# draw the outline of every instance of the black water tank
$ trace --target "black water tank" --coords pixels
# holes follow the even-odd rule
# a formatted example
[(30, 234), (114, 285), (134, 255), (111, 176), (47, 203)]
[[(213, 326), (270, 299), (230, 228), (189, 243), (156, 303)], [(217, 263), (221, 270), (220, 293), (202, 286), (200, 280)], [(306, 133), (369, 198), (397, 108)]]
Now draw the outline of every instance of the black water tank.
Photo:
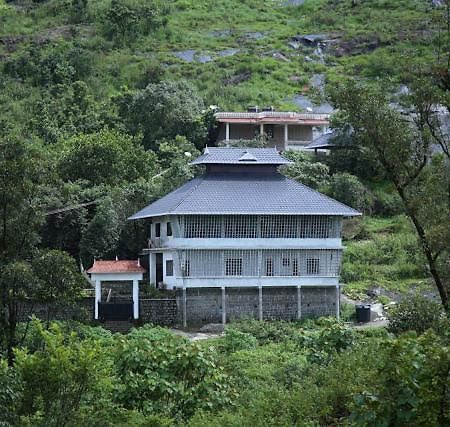
[(357, 322), (359, 323), (363, 323), (370, 322), (371, 306), (370, 304), (363, 304), (361, 305), (356, 305), (356, 314)]

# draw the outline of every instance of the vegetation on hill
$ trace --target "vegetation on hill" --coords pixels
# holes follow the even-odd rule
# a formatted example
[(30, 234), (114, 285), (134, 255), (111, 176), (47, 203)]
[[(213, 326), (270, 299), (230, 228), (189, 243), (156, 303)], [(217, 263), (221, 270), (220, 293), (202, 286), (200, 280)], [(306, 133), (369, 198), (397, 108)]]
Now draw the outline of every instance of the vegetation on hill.
[[(297, 323), (247, 321), (235, 324), (220, 338), (196, 344), (160, 328), (144, 327), (124, 336), (72, 322), (51, 323), (55, 301), (69, 304), (80, 295), (84, 282), (76, 263), (88, 266), (94, 258), (135, 258), (148, 238), (145, 221), (127, 222), (129, 216), (200, 172), (188, 164), (207, 143), (214, 143), (215, 123), (208, 104), (242, 111), (248, 104), (271, 105), (284, 109), (322, 107), (328, 92), (341, 111), (332, 124), (343, 133), (336, 141), (341, 147), (323, 158), (296, 152), (285, 153), (295, 163), (281, 172), (362, 211), (365, 217), (346, 222), (342, 277), (347, 295), (360, 300), (376, 295), (380, 303), (417, 290), (429, 297), (432, 280), (444, 307), (448, 308), (450, 266), (448, 138), (435, 105), (448, 112), (450, 80), (445, 14), (436, 1), (412, 0), (199, 1), (195, 0), (0, 0), (0, 425), (4, 426), (126, 426), (233, 426), (240, 425), (445, 426), (450, 424), (448, 318), (440, 305), (422, 295), (406, 298), (390, 313), (390, 329), (356, 330), (330, 319)], [(19, 307), (39, 303), (47, 309), (45, 322), (19, 318)], [(432, 144), (439, 146), (443, 154), (431, 157)], [(265, 140), (238, 142), (262, 146)], [(345, 83), (348, 77), (359, 81), (358, 85)], [(401, 96), (392, 97), (403, 83)]]

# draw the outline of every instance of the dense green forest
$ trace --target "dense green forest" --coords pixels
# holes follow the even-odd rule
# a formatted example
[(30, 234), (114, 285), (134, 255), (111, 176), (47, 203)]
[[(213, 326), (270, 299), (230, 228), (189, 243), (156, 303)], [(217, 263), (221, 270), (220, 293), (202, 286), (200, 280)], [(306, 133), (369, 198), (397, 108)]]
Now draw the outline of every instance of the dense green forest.
[[(0, 0), (0, 426), (129, 426), (234, 426), (238, 425), (363, 426), (449, 426), (450, 346), (448, 322), (450, 286), (450, 152), (447, 128), (450, 97), (448, 6), (446, 1), (396, 0), (215, 1), (179, 0)], [(281, 110), (315, 109), (330, 103), (339, 111), (332, 117), (340, 149), (318, 157), (299, 152), (285, 153), (294, 163), (281, 172), (365, 213), (362, 218), (349, 220), (344, 226), (345, 249), (341, 276), (346, 296), (354, 301), (398, 302), (388, 313), (389, 327), (373, 329), (349, 326), (355, 309), (342, 305), (342, 323), (329, 319), (305, 320), (297, 323), (244, 321), (230, 325), (222, 337), (194, 343), (165, 329), (146, 326), (121, 336), (79, 321), (51, 322), (56, 302), (71, 304), (84, 294), (85, 282), (78, 265), (90, 266), (94, 258), (135, 258), (146, 242), (145, 222), (125, 220), (132, 214), (202, 171), (188, 164), (207, 145), (215, 144), (216, 126), (210, 105), (243, 111), (248, 105), (272, 105)], [(22, 303), (45, 305), (46, 320), (21, 319), (20, 308)], [(322, 41), (307, 46), (300, 37), (311, 33)], [(260, 141), (237, 141), (241, 144), (265, 144)]]

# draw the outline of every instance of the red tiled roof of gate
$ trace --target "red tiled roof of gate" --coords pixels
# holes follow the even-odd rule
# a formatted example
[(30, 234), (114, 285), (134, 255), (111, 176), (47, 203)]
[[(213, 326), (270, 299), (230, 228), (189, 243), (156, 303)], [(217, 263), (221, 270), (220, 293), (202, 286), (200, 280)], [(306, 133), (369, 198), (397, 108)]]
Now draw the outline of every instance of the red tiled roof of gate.
[(87, 273), (143, 273), (147, 270), (141, 266), (138, 262), (138, 260), (96, 260), (91, 268), (87, 269)]

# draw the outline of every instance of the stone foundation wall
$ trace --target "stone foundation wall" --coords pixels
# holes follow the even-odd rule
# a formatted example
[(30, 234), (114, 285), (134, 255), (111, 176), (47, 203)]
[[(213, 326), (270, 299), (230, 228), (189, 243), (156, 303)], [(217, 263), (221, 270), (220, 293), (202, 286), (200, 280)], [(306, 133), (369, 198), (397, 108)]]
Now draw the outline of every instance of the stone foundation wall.
[[(222, 323), (222, 290), (218, 288), (197, 288), (186, 290), (186, 302), (187, 326), (195, 326), (210, 323)], [(145, 323), (151, 323), (163, 326), (183, 325), (183, 297), (182, 290), (177, 290), (175, 298), (140, 298), (140, 322)], [(262, 289), (262, 312), (264, 320), (296, 320), (298, 315), (298, 309), (297, 288), (283, 287), (268, 287)], [(226, 288), (226, 318), (227, 322), (239, 319), (251, 318), (259, 319), (259, 288)], [(301, 287), (301, 317), (329, 316), (336, 315), (336, 287)], [(50, 316), (55, 320), (66, 320), (73, 319), (85, 321), (93, 320), (94, 298), (85, 298), (72, 307), (66, 306), (54, 306)], [(21, 309), (20, 320), (25, 320), (32, 314), (46, 321), (47, 316), (47, 307), (43, 305), (26, 305)]]
[[(221, 323), (222, 319), (222, 294), (220, 288), (199, 288), (186, 290), (186, 302), (187, 324)], [(297, 319), (298, 309), (297, 288), (286, 287), (282, 288), (273, 287), (262, 289), (262, 314), (264, 320), (292, 320)], [(225, 301), (227, 322), (237, 319), (252, 318), (259, 319), (259, 288), (226, 288), (226, 296)], [(313, 287), (301, 287), (301, 317), (327, 316), (336, 314), (336, 287)], [(177, 292), (178, 317), (178, 323), (182, 324), (183, 306), (182, 290)]]
[(173, 326), (177, 323), (178, 313), (177, 300), (173, 298), (171, 299), (144, 299), (140, 298), (140, 319), (142, 323), (150, 323), (163, 326)]

